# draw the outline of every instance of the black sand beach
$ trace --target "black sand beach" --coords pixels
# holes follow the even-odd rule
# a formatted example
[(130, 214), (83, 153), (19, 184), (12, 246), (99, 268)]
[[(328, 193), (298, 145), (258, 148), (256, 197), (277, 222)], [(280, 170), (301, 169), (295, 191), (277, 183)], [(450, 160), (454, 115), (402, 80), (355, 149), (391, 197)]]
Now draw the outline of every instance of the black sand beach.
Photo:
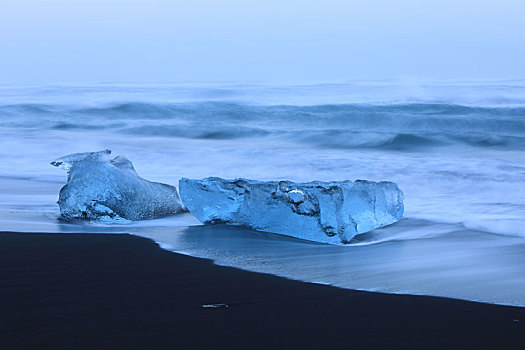
[[(397, 295), (355, 291), (289, 280), (282, 278), (213, 265), (210, 261), (172, 253), (161, 249), (153, 241), (129, 235), (0, 233), (0, 349), (82, 349), (136, 349), (168, 348), (189, 349), (195, 348), (234, 349), (326, 349), (333, 348), (356, 349), (364, 348), (403, 349), (525, 349), (525, 308), (509, 307), (432, 297)], [(229, 308), (202, 308), (203, 304), (225, 303)]]

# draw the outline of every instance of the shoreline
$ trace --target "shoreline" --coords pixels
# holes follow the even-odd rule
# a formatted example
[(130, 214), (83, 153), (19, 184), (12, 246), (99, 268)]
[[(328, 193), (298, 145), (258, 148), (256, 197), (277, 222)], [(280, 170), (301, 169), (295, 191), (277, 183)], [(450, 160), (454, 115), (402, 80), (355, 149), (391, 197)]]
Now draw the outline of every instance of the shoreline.
[[(128, 234), (57, 234), (0, 232), (0, 348), (135, 348), (177, 346), (184, 348), (322, 348), (332, 347), (441, 349), (494, 348), (519, 349), (525, 342), (525, 308), (482, 303), (438, 297), (357, 291), (216, 265), (210, 260), (188, 256), (165, 250), (152, 240)], [(202, 308), (207, 304), (226, 304), (230, 307)]]

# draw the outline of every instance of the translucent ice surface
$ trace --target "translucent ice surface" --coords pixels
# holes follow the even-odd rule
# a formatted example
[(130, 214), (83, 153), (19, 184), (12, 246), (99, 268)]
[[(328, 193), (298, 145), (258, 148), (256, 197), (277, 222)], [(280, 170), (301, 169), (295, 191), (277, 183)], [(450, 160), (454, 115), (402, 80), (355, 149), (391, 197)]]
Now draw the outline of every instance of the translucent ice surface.
[(120, 156), (110, 159), (110, 149), (98, 152), (78, 153), (62, 157), (50, 164), (65, 169), (68, 174), (67, 184), (60, 190), (59, 201), (61, 215), (67, 218), (90, 220), (104, 222), (124, 222), (128, 220), (136, 220), (151, 219), (179, 213), (184, 211), (183, 207), (175, 187), (165, 184), (147, 181), (137, 174), (132, 164), (127, 158)]
[(225, 224), (248, 227), (257, 230), (281, 234), (312, 241), (331, 244), (346, 244), (356, 235), (396, 222), (402, 217), (404, 208), (403, 203), (404, 195), (395, 183), (390, 182), (354, 181), (294, 183), (286, 181), (273, 181), (265, 182), (241, 179), (235, 180), (226, 180), (214, 177), (201, 180), (181, 179), (179, 185), (182, 200), (191, 213), (205, 224)]

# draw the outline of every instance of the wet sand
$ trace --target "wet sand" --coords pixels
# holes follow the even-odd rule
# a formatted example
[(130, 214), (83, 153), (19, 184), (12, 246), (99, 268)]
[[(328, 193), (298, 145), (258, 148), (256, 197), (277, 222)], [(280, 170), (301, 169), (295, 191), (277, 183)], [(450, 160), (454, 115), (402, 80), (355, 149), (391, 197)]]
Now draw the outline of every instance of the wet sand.
[[(356, 291), (289, 280), (283, 278), (214, 265), (211, 261), (172, 253), (161, 249), (151, 240), (128, 235), (0, 233), (0, 348), (77, 349), (193, 348), (268, 349), (384, 348), (421, 349), (523, 349), (525, 342), (525, 308), (510, 307), (433, 297), (396, 295)], [(221, 308), (202, 308), (206, 304), (228, 304)]]

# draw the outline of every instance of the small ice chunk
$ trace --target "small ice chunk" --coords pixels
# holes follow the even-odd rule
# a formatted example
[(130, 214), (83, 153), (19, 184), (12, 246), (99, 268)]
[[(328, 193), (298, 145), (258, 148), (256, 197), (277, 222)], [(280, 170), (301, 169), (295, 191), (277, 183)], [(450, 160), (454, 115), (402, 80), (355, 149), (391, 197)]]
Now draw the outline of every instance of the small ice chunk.
[(242, 179), (232, 180), (211, 177), (202, 180), (180, 179), (179, 188), (182, 200), (191, 213), (205, 224), (225, 224), (246, 227), (257, 230), (281, 234), (312, 241), (331, 244), (346, 244), (356, 235), (393, 223), (401, 219), (404, 208), (403, 204), (404, 194), (394, 182), (377, 182), (358, 180), (354, 181), (294, 183), (286, 181), (274, 182), (266, 182)]
[(203, 303), (202, 308), (208, 308), (212, 309), (219, 308), (229, 308), (229, 304), (219, 303), (217, 304), (204, 304)]
[(110, 159), (111, 150), (104, 151), (72, 154), (58, 159), (50, 164), (67, 170), (68, 178), (67, 183), (60, 191), (58, 202), (62, 216), (74, 219), (81, 219), (111, 223), (135, 220), (151, 219), (179, 213), (184, 210), (175, 186), (147, 181), (137, 174), (131, 162), (127, 158), (120, 156)]

